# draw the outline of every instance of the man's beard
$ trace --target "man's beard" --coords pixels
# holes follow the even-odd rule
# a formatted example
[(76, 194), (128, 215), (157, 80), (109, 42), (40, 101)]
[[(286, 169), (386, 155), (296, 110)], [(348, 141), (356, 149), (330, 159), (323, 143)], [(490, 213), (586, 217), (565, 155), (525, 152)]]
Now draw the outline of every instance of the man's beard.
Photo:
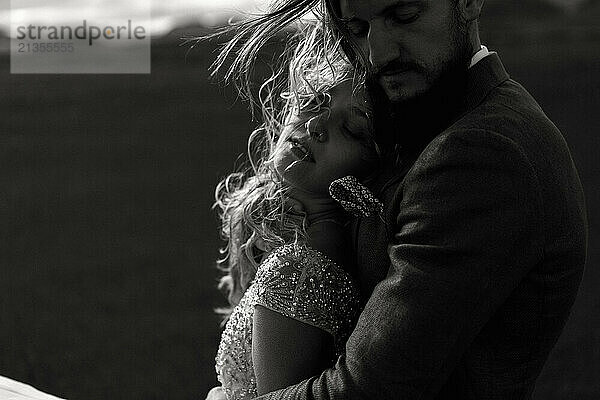
[(467, 37), (457, 32), (457, 46), (451, 57), (437, 68), (437, 78), (433, 79), (427, 91), (399, 101), (390, 101), (381, 87), (375, 79), (369, 82), (376, 102), (375, 110), (382, 110), (382, 113), (376, 112), (376, 130), (384, 135), (379, 141), (386, 143), (398, 143), (407, 148), (420, 148), (427, 143), (436, 135), (445, 129), (458, 114), (465, 98), (467, 72), (472, 54)]

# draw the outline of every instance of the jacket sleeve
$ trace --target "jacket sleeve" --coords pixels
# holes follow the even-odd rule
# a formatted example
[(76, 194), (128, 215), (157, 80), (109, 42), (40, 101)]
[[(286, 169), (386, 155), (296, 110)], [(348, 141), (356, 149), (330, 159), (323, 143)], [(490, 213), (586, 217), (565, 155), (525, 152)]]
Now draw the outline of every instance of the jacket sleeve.
[(263, 397), (269, 399), (429, 399), (438, 392), (475, 336), (534, 264), (541, 259), (543, 250), (543, 208), (539, 185), (535, 172), (523, 151), (515, 142), (493, 132), (477, 130), (447, 132), (434, 139), (419, 157), (404, 179), (402, 198), (398, 208), (394, 237), (388, 248), (391, 265), (387, 276), (374, 290), (346, 346), (346, 355), (339, 358), (335, 367), (297, 385)]

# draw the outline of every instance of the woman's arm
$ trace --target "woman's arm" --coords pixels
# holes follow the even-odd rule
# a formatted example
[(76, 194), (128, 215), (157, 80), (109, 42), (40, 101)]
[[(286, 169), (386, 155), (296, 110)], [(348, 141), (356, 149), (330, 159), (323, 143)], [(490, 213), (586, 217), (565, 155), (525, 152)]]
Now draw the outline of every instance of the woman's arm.
[[(275, 311), (259, 304), (255, 308), (253, 320), (252, 347), (252, 356), (258, 392), (260, 395), (285, 387), (321, 373), (324, 369), (332, 366), (335, 355), (334, 337), (323, 329)], [(307, 230), (309, 246), (325, 255), (335, 262), (340, 264), (347, 261), (348, 248), (344, 248), (347, 235), (343, 227), (330, 219), (311, 225)], [(324, 292), (314, 292), (313, 297), (320, 297)], [(318, 287), (328, 287), (325, 282)]]
[(254, 314), (252, 341), (252, 357), (256, 378), (257, 388), (259, 395), (283, 388), (318, 374), (324, 369), (330, 366), (334, 353), (333, 337), (323, 330), (303, 322), (292, 319), (262, 306), (257, 305)]

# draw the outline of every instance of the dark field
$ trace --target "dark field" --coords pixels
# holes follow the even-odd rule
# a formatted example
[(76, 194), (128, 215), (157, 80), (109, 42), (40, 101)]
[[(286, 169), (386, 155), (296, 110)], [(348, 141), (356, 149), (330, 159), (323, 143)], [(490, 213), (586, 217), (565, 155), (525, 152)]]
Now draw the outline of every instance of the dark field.
[[(235, 103), (235, 94), (208, 82), (206, 69), (213, 57), (211, 46), (203, 45), (184, 59), (186, 49), (167, 39), (153, 43), (152, 75), (10, 75), (8, 55), (0, 55), (0, 292), (0, 373), (69, 399), (204, 399), (205, 392), (216, 383), (213, 364), (220, 331), (213, 308), (224, 303), (215, 288), (217, 275), (214, 265), (219, 244), (216, 218), (211, 208), (214, 184), (233, 167), (236, 156), (245, 149), (245, 139), (253, 125), (243, 104)], [(600, 144), (600, 33), (592, 18), (588, 24), (567, 19), (559, 24), (532, 24), (526, 29), (483, 29), (484, 44), (499, 52), (510, 74), (526, 86), (565, 135), (587, 192), (590, 226), (589, 260), (586, 274), (570, 320), (538, 383), (535, 399), (600, 399), (600, 270), (599, 214), (600, 210)]]

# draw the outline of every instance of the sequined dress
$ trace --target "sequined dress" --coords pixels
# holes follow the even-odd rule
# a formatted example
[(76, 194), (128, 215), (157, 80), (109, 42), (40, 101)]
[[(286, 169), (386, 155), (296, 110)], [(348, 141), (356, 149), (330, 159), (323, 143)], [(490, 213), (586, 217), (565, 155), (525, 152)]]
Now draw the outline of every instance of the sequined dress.
[(256, 381), (252, 361), (252, 323), (255, 305), (260, 305), (283, 315), (319, 328), (331, 334), (334, 339), (336, 355), (342, 354), (346, 340), (352, 329), (359, 312), (359, 293), (349, 274), (323, 254), (305, 245), (289, 244), (280, 247), (271, 252), (259, 266), (255, 279), (233, 311), (223, 333), (216, 358), (216, 367), (217, 375), (228, 400), (248, 399), (257, 397)]

